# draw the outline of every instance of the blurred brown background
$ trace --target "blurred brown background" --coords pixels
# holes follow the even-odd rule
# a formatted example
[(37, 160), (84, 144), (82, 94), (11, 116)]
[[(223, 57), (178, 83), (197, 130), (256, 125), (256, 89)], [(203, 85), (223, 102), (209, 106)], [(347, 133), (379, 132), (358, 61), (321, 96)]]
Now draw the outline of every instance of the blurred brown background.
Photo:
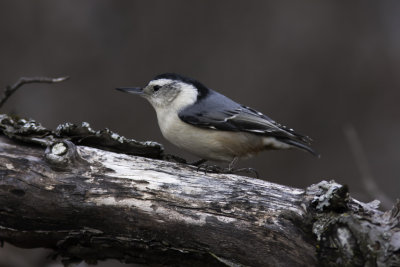
[(357, 132), (367, 164), (362, 169), (373, 176), (378, 189), (391, 201), (400, 196), (400, 180), (398, 176), (400, 168), (400, 107), (400, 1), (312, 1), (177, 1), (108, 1), (100, 0), (68, 1), (36, 0), (1, 0), (0, 5), (0, 88), (13, 83), (21, 76), (72, 76), (69, 81), (55, 85), (28, 85), (18, 91), (0, 112), (10, 112), (38, 120), (45, 126), (52, 128), (66, 121), (77, 123), (87, 120), (96, 130), (107, 127), (127, 137), (142, 140), (155, 140), (165, 145), (167, 152), (183, 156), (191, 160), (195, 158), (173, 147), (162, 137), (157, 125), (155, 113), (145, 100), (115, 91), (116, 86), (143, 86), (155, 75), (165, 72), (175, 72), (199, 79), (206, 85), (241, 103), (259, 110), (276, 120), (314, 138), (314, 148), (322, 154), (321, 160), (300, 151), (280, 151), (264, 152), (255, 158), (242, 162), (241, 166), (254, 167), (267, 180), (297, 187), (305, 187), (322, 179), (332, 179), (350, 186), (352, 195), (364, 201), (372, 201), (376, 196), (375, 188), (368, 191), (344, 131), (350, 125)]

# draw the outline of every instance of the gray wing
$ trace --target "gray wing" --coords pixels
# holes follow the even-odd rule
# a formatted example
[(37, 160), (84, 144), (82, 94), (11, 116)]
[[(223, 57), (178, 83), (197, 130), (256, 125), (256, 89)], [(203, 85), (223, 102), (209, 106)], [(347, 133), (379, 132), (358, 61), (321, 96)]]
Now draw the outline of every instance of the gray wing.
[(243, 131), (265, 136), (274, 137), (281, 141), (308, 150), (308, 147), (304, 148), (305, 144), (309, 144), (311, 140), (309, 137), (297, 133), (293, 130), (281, 125), (260, 112), (245, 106), (241, 105), (226, 97), (214, 91), (211, 91), (207, 97), (201, 100), (194, 105), (188, 107), (179, 112), (179, 118), (183, 121), (192, 125), (204, 128), (215, 129), (227, 131)]

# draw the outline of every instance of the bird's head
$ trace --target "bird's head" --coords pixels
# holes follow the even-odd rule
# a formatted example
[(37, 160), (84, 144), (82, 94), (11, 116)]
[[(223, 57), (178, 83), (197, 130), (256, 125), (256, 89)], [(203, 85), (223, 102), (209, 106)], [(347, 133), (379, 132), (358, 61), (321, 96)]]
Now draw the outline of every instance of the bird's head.
[(196, 80), (172, 73), (167, 73), (156, 76), (144, 87), (117, 88), (117, 90), (139, 95), (147, 99), (156, 110), (169, 109), (181, 110), (189, 105), (191, 105), (208, 94), (209, 89)]

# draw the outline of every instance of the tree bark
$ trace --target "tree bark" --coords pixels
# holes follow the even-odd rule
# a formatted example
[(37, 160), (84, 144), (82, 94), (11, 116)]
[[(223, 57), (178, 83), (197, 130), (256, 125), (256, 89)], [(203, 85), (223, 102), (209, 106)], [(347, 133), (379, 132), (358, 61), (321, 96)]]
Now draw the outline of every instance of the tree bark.
[(165, 155), (161, 145), (151, 142), (142, 143), (123, 138), (108, 130), (94, 132), (87, 123), (80, 126), (65, 124), (52, 131), (45, 129), (34, 121), (18, 120), (2, 115), (0, 119), (0, 128), (4, 135), (0, 137), (0, 239), (20, 247), (30, 248), (41, 247), (52, 248), (66, 263), (84, 260), (91, 262), (113, 258), (128, 262), (167, 266), (369, 266), (400, 266), (400, 227), (399, 202), (390, 212), (377, 211), (377, 201), (366, 204), (349, 197), (347, 188), (332, 181), (323, 181), (304, 190), (271, 183), (257, 179), (227, 174), (206, 174), (187, 164), (167, 161), (172, 156)]

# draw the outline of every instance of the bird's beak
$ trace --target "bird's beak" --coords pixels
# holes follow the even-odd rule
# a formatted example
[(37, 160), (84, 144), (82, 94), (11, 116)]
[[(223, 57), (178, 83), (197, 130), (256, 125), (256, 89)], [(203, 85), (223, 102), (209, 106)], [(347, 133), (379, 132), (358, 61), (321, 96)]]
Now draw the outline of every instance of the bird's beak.
[(143, 89), (143, 88), (138, 87), (126, 88), (128, 87), (125, 87), (121, 88), (115, 88), (120, 91), (129, 93), (134, 94), (140, 95), (144, 94)]

